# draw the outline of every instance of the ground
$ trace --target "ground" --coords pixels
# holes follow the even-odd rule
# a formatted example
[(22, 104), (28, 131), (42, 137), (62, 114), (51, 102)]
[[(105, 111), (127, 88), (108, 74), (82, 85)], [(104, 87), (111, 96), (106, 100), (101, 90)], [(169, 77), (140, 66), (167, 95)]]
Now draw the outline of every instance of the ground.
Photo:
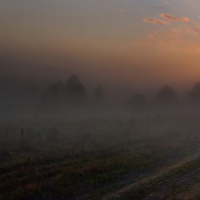
[(182, 116), (160, 116), (155, 116), (139, 118), (133, 117), (125, 119), (121, 119), (116, 117), (111, 119), (99, 118), (72, 120), (62, 119), (62, 120), (2, 121), (0, 125), (0, 194), (0, 199), (10, 200), (25, 199), (36, 200), (55, 199), (77, 199), (178, 199), (196, 199), (200, 198), (199, 189), (199, 185), (200, 176), (199, 172), (200, 166), (200, 130), (199, 123), (200, 117), (188, 115)]

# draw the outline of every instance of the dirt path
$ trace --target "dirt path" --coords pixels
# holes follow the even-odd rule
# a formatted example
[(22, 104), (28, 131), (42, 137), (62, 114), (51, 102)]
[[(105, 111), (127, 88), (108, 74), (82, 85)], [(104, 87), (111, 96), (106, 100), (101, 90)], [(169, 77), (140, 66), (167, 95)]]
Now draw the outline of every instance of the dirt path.
[(199, 158), (200, 156), (200, 152), (197, 153), (193, 155), (189, 156), (186, 158), (180, 161), (176, 164), (174, 164), (165, 168), (161, 170), (157, 173), (150, 176), (137, 181), (123, 188), (116, 192), (109, 194), (106, 196), (101, 199), (103, 200), (108, 200), (112, 199), (119, 198), (124, 194), (129, 191), (133, 188), (137, 186), (141, 185), (150, 181), (152, 181), (158, 178), (166, 173), (168, 173), (173, 170), (187, 163), (195, 160)]

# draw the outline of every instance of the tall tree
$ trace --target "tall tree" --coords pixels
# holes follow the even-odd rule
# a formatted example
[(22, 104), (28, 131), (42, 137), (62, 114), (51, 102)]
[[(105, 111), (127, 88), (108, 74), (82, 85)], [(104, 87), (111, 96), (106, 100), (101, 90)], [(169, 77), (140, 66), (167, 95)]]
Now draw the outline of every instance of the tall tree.
[(191, 92), (190, 93), (190, 97), (193, 99), (191, 100), (200, 101), (200, 82), (197, 82), (194, 86)]
[(173, 90), (171, 86), (167, 85), (166, 85), (162, 87), (160, 91), (159, 90), (156, 96), (157, 101), (161, 103), (166, 103), (166, 104), (170, 103), (174, 103), (178, 101), (178, 97), (176, 93)]
[(63, 93), (64, 89), (64, 83), (63, 85), (62, 81), (58, 81), (54, 83), (49, 86), (46, 91), (42, 97), (42, 98), (41, 102), (42, 106), (58, 106), (58, 105), (62, 100)]
[(72, 74), (70, 78), (67, 80), (65, 90), (65, 94), (67, 98), (67, 101), (69, 101), (69, 103), (74, 104), (83, 104), (87, 102), (86, 91), (85, 93), (85, 88), (81, 82), (80, 83), (79, 77), (73, 74)]

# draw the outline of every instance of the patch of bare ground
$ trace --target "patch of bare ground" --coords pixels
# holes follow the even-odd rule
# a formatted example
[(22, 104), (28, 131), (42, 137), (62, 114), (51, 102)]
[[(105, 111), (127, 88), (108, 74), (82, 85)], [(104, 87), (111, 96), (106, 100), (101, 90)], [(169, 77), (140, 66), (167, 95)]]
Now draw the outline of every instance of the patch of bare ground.
[[(178, 163), (172, 165), (160, 170), (160, 171), (150, 176), (146, 177), (131, 184), (126, 186), (123, 188), (102, 198), (102, 200), (126, 199), (137, 199), (135, 198), (126, 198), (127, 194), (129, 195), (134, 188), (140, 188), (144, 187), (145, 183), (149, 188), (149, 184), (152, 190), (153, 188), (153, 191), (148, 191), (147, 194), (144, 194), (144, 198), (139, 198), (142, 199), (154, 200), (157, 199), (195, 199), (193, 198), (200, 194), (200, 184), (198, 184), (192, 185), (191, 180), (198, 176), (199, 168), (197, 169), (195, 168), (185, 174), (180, 175), (176, 176), (168, 177), (168, 181), (165, 181), (165, 177), (167, 179), (165, 176), (163, 181), (156, 182), (156, 180), (160, 178), (161, 177), (166, 175), (172, 171), (183, 167), (189, 163), (199, 159), (200, 155), (200, 152), (196, 153), (196, 154), (189, 156)], [(186, 187), (191, 187), (190, 188), (184, 189), (188, 191), (178, 193), (179, 186), (184, 185), (184, 183)]]
[(198, 197), (200, 198), (200, 183), (197, 183), (188, 188), (188, 191), (183, 192), (177, 195), (176, 194), (176, 199), (180, 200), (184, 199), (185, 200), (189, 200), (194, 199)]

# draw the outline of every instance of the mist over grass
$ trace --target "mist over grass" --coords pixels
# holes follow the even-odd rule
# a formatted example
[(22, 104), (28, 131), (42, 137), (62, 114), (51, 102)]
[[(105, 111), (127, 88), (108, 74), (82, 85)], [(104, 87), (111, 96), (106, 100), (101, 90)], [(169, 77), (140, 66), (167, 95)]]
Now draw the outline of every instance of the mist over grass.
[(89, 94), (77, 76), (73, 75), (66, 83), (59, 81), (52, 83), (42, 90), (36, 85), (24, 88), (11, 85), (1, 90), (0, 113), (0, 183), (0, 198), (7, 200), (14, 199), (74, 199), (78, 197), (84, 199), (99, 199), (107, 194), (144, 177), (148, 176), (165, 167), (173, 164), (199, 151), (200, 133), (199, 121), (200, 117), (200, 108), (198, 102), (198, 90), (194, 90), (192, 98), (180, 99), (170, 86), (166, 85), (159, 90), (153, 98), (148, 98), (141, 93), (131, 94), (120, 103), (118, 99), (110, 101), (106, 97), (105, 89), (100, 86), (94, 87), (94, 91)]
[(25, 118), (10, 120), (1, 120), (0, 127), (0, 179), (3, 184), (0, 187), (0, 197), (4, 199), (17, 199), (33, 198), (42, 199), (49, 198), (63, 199), (61, 198), (73, 199), (78, 196), (86, 196), (92, 199), (98, 199), (105, 194), (132, 182), (138, 179), (154, 172), (196, 152), (199, 151), (200, 134), (199, 121), (200, 117), (196, 115), (170, 115), (132, 116), (125, 115), (117, 116), (99, 115), (87, 117), (82, 116), (69, 118), (59, 115), (54, 115), (50, 117), (47, 115), (40, 118)]

